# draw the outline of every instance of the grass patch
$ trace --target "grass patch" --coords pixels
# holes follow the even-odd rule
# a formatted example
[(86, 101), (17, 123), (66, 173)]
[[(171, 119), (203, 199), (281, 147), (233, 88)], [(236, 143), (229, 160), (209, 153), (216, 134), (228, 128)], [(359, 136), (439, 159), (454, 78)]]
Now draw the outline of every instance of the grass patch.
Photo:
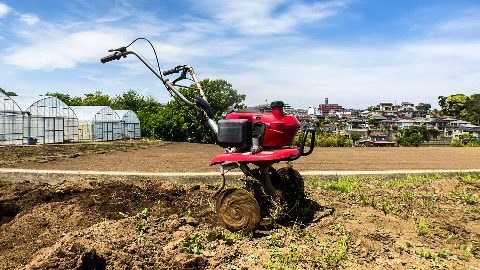
[(382, 186), (388, 188), (394, 188), (413, 187), (423, 185), (432, 181), (433, 180), (437, 180), (443, 178), (444, 178), (444, 176), (440, 174), (408, 174), (399, 178), (395, 178), (391, 180), (387, 180), (383, 182)]
[(343, 177), (335, 181), (323, 182), (323, 183), (319, 185), (323, 188), (330, 190), (336, 191), (342, 193), (348, 193), (353, 191), (357, 189), (359, 186), (358, 178), (356, 177)]

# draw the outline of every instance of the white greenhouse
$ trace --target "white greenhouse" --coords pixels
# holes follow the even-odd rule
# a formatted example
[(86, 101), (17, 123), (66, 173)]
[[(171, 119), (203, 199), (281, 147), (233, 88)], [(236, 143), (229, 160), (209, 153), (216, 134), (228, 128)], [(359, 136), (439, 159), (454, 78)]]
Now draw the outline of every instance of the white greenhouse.
[(79, 134), (79, 141), (108, 141), (122, 139), (122, 123), (120, 118), (116, 112), (107, 106), (70, 106), (75, 112), (78, 118), (79, 122), (78, 130)]
[(23, 143), (23, 118), (22, 111), (15, 101), (2, 93), (0, 93), (0, 145), (19, 145)]
[(115, 111), (119, 116), (122, 122), (122, 126), (123, 138), (129, 139), (140, 138), (141, 138), (140, 123), (140, 121), (138, 117), (134, 111), (130, 110), (115, 110)]
[(11, 97), (22, 111), (23, 115), (23, 143), (26, 144), (38, 143), (42, 144), (47, 143), (57, 143), (74, 142), (78, 141), (78, 120), (73, 110), (61, 100), (55, 97), (47, 96), (17, 96)]

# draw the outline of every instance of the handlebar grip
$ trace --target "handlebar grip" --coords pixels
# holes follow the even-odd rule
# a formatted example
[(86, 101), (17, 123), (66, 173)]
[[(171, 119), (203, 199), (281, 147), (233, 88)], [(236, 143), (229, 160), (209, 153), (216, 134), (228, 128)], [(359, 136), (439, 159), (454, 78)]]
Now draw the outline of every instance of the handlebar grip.
[(163, 74), (165, 76), (172, 75), (170, 74), (178, 73), (179, 71), (177, 67), (174, 68), (169, 70), (164, 71)]
[(119, 60), (122, 56), (123, 55), (119, 52), (115, 52), (115, 53), (104, 57), (100, 59), (101, 63), (105, 63), (115, 60)]

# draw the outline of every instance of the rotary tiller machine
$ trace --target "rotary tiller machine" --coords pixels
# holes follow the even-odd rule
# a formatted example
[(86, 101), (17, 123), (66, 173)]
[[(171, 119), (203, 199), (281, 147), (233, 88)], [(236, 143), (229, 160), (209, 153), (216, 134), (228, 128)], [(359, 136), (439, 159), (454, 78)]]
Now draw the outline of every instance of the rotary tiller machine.
[[(220, 165), (222, 180), (221, 187), (215, 192), (217, 216), (221, 224), (230, 230), (252, 231), (259, 225), (267, 225), (278, 220), (286, 219), (298, 210), (305, 198), (303, 179), (299, 172), (293, 169), (290, 162), (304, 156), (311, 154), (314, 148), (315, 134), (313, 129), (304, 128), (299, 146), (294, 146), (294, 139), (301, 126), (296, 117), (284, 111), (285, 104), (281, 101), (272, 102), (270, 106), (257, 107), (227, 112), (225, 119), (217, 122), (213, 119), (213, 113), (207, 98), (199, 83), (192, 67), (185, 65), (181, 65), (169, 70), (161, 72), (157, 57), (157, 67), (152, 66), (142, 55), (127, 48), (131, 45), (110, 50), (113, 54), (107, 56), (101, 59), (102, 64), (129, 56), (134, 55), (156, 76), (160, 79), (171, 95), (196, 111), (200, 120), (207, 123), (210, 128), (216, 135), (218, 145), (224, 148), (224, 153), (216, 156), (210, 161), (210, 165)], [(241, 180), (244, 184), (244, 188), (225, 188), (225, 172), (238, 168), (243, 172), (244, 176)], [(185, 86), (177, 84), (183, 80), (189, 80), (194, 82), (194, 87), (198, 89), (198, 97), (193, 101), (187, 99), (178, 89)], [(287, 161), (287, 166), (277, 169), (271, 166), (282, 161)], [(171, 81), (166, 76), (179, 74), (179, 77)], [(309, 141), (308, 150), (304, 148), (306, 141)], [(147, 40), (152, 46), (156, 56), (155, 47)]]

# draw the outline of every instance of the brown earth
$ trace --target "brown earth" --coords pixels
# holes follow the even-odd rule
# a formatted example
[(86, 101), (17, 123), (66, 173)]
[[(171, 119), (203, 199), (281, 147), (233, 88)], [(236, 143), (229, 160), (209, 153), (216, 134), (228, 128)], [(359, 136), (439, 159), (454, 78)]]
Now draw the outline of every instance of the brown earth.
[[(209, 167), (209, 162), (212, 157), (222, 152), (221, 148), (215, 145), (195, 144), (188, 143), (134, 142), (116, 142), (112, 143), (92, 144), (95, 148), (88, 150), (82, 149), (83, 144), (72, 145), (67, 148), (60, 146), (10, 147), (0, 148), (0, 166), (33, 169), (116, 171), (167, 172), (194, 172), (217, 171), (217, 167)], [(480, 148), (427, 147), (411, 148), (394, 147), (390, 148), (378, 148), (359, 147), (355, 148), (316, 148), (312, 155), (301, 158), (293, 163), (298, 170), (385, 170), (408, 169), (480, 169)], [(29, 149), (42, 149), (50, 147), (50, 151), (33, 151)]]
[(233, 233), (219, 227), (214, 213), (215, 205), (211, 198), (215, 187), (206, 185), (183, 185), (152, 180), (146, 181), (133, 181), (129, 178), (105, 180), (79, 179), (52, 185), (27, 182), (22, 183), (0, 182), (0, 269), (263, 269), (319, 269), (323, 268), (368, 269), (476, 269), (480, 264), (480, 174), (462, 174), (455, 176), (429, 175), (391, 178), (373, 177), (343, 177), (338, 179), (306, 178), (306, 190), (310, 201), (303, 210), (314, 213), (314, 219), (306, 222), (301, 219), (273, 227), (260, 229), (251, 234)]

